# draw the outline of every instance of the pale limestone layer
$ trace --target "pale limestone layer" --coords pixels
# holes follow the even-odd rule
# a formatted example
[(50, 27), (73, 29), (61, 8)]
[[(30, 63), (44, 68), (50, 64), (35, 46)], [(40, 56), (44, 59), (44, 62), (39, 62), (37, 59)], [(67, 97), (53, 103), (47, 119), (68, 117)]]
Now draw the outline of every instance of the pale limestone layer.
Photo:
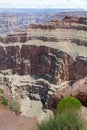
[[(40, 95), (38, 94), (36, 94), (34, 95), (36, 99), (34, 100), (30, 100), (29, 96), (28, 98), (29, 93), (26, 89), (26, 86), (29, 86), (27, 87), (34, 85), (35, 85), (36, 81), (35, 79), (27, 75), (26, 76), (12, 75), (6, 75), (0, 74), (0, 84), (5, 86), (7, 85), (10, 89), (12, 93), (14, 99), (16, 99), (19, 103), (21, 107), (22, 115), (24, 115), (30, 117), (36, 117), (39, 122), (41, 122), (45, 117), (45, 119), (52, 115), (54, 113), (50, 110), (46, 110), (44, 112), (42, 108), (43, 106), (40, 99)], [(51, 87), (50, 89), (55, 92), (55, 91), (58, 87), (58, 85), (53, 85), (48, 82), (44, 80), (43, 79), (39, 79), (39, 81), (42, 81), (43, 80), (43, 81), (48, 83), (50, 87), (52, 86), (52, 89)], [(39, 97), (37, 101), (37, 96)], [(49, 94), (51, 94), (50, 91)], [(4, 80), (5, 78), (5, 82)], [(40, 87), (39, 85), (38, 87)], [(22, 95), (22, 99), (21, 97)]]
[(77, 56), (80, 56), (87, 57), (87, 47), (78, 45), (76, 43), (72, 42), (71, 43), (71, 39), (76, 39), (74, 38), (85, 41), (87, 40), (87, 31), (80, 30), (70, 29), (59, 29), (51, 30), (51, 32), (48, 28), (47, 30), (41, 29), (30, 29), (29, 31), (28, 29), (28, 33), (27, 35), (35, 38), (36, 37), (44, 36), (45, 37), (49, 37), (47, 38), (51, 37), (55, 38), (59, 40), (59, 42), (55, 42), (39, 40), (34, 39), (32, 40), (28, 40), (27, 42), (23, 43), (18, 43), (20, 42), (15, 43), (11, 43), (7, 44), (0, 43), (0, 46), (3, 46), (5, 50), (5, 47), (12, 46), (19, 46), (21, 50), (22, 45), (29, 45), (44, 46), (50, 47), (61, 50), (61, 51), (65, 52), (74, 58)]
[(87, 47), (83, 46), (80, 46), (74, 43), (71, 43), (68, 41), (52, 42), (45, 42), (41, 40), (31, 40), (29, 41), (25, 42), (27, 43), (20, 43), (22, 44), (17, 43), (13, 44), (4, 44), (6, 45), (3, 44), (4, 47), (11, 46), (20, 46), (20, 49), (22, 45), (29, 45), (44, 46), (51, 47), (57, 49), (61, 50), (61, 51), (65, 52), (71, 56), (71, 57), (75, 58), (76, 56), (80, 56), (87, 57)]
[(41, 29), (31, 29), (28, 31), (28, 35), (33, 37), (34, 36), (42, 36), (51, 37), (55, 37), (59, 39), (67, 39), (78, 38), (82, 40), (87, 40), (87, 31), (82, 30), (68, 29), (59, 29), (51, 30), (51, 32), (48, 28), (47, 30)]
[[(3, 84), (7, 85), (11, 89), (13, 96), (13, 98), (16, 98), (20, 103), (22, 114), (27, 116), (31, 117), (35, 116), (40, 122), (44, 117), (48, 117), (50, 114), (51, 113), (52, 115), (52, 111), (46, 111), (46, 114), (42, 109), (42, 104), (40, 100), (40, 96), (37, 92), (36, 94), (31, 93), (30, 95), (29, 90), (29, 89), (33, 89), (32, 85), (33, 87), (34, 85), (34, 90), (40, 88), (46, 89), (44, 88), (46, 87), (35, 83), (38, 81), (39, 82), (43, 82), (47, 84), (48, 84), (50, 90), (48, 92), (49, 95), (52, 95), (56, 90), (60, 89), (65, 88), (68, 82), (68, 81), (65, 82), (61, 84), (57, 85), (52, 84), (45, 80), (40, 78), (41, 79), (35, 79), (28, 75), (24, 76), (20, 76), (15, 74), (16, 75), (5, 75), (1, 74), (0, 76), (0, 80), (1, 84)], [(30, 40), (24, 43), (13, 43), (5, 44), (1, 43), (1, 47), (2, 45), (4, 48), (4, 49), (9, 46), (20, 46), (20, 50), (21, 49), (23, 45), (32, 45), (41, 46), (45, 46), (61, 50), (61, 51), (65, 52), (71, 56), (75, 59), (75, 57), (80, 56), (87, 57), (87, 47), (78, 45), (74, 43), (71, 43), (70, 39), (76, 38), (87, 41), (87, 32), (74, 30), (70, 29), (69, 30), (65, 29), (63, 29), (47, 30), (33, 29), (35, 30), (30, 30), (29, 34), (27, 35), (34, 36), (42, 36), (51, 37), (55, 37), (60, 40), (58, 41), (60, 42), (49, 42), (45, 41), (45, 42), (41, 40)], [(33, 100), (30, 100), (29, 95), (36, 99)]]
[[(40, 95), (37, 93), (34, 95), (33, 96), (37, 99), (32, 100), (27, 96), (29, 96), (29, 92), (25, 89), (28, 88), (25, 86), (31, 87), (29, 86), (36, 85), (36, 81), (40, 81), (40, 82), (42, 81), (48, 84), (49, 85), (49, 89), (50, 89), (48, 93), (50, 95), (51, 95), (56, 92), (56, 90), (66, 87), (66, 86), (68, 83), (68, 81), (64, 82), (61, 84), (56, 85), (52, 84), (45, 80), (40, 78), (41, 79), (36, 80), (30, 76), (28, 75), (24, 76), (14, 75), (9, 74), (11, 75), (6, 75), (0, 74), (0, 84), (5, 86), (7, 85), (10, 89), (12, 93), (14, 99), (18, 100), (19, 103), (21, 107), (22, 115), (24, 115), (30, 117), (36, 117), (40, 123), (45, 117), (45, 119), (52, 115), (53, 113), (52, 111), (47, 109), (46, 111), (46, 108), (44, 112), (42, 108), (43, 106), (40, 99)], [(41, 87), (45, 87), (43, 86), (39, 86), (38, 84), (38, 88)], [(22, 99), (21, 97), (22, 95)], [(32, 93), (31, 94), (32, 96)]]

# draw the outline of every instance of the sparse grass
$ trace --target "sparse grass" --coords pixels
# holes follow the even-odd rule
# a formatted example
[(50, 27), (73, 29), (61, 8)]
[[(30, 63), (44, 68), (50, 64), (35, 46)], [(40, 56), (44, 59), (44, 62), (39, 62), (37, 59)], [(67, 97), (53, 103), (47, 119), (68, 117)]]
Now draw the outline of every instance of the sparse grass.
[(51, 118), (47, 120), (42, 122), (39, 126), (37, 130), (86, 130), (84, 120), (80, 118), (82, 117), (79, 116), (79, 114), (78, 110), (80, 109), (82, 105), (81, 105), (80, 101), (73, 97), (69, 97), (71, 96), (64, 98), (59, 102), (59, 103), (57, 107), (58, 112), (57, 112), (55, 116), (49, 117)]
[(73, 97), (69, 96), (64, 98), (59, 102), (59, 104), (57, 106), (57, 111), (59, 112), (63, 112), (70, 109), (71, 110), (72, 108), (75, 112), (75, 110), (79, 110), (81, 107), (82, 106), (79, 100)]
[(6, 106), (8, 105), (8, 100), (4, 97), (1, 98), (1, 103)]
[(85, 128), (84, 121), (79, 117), (77, 113), (72, 112), (68, 113), (70, 112), (66, 112), (58, 114), (56, 116), (50, 117), (50, 119), (45, 121), (40, 124), (37, 130), (87, 130)]
[(8, 104), (10, 109), (15, 112), (18, 112), (20, 108), (19, 103), (15, 100), (13, 100), (8, 103), (10, 104)]
[(4, 90), (0, 88), (0, 94), (4, 94)]

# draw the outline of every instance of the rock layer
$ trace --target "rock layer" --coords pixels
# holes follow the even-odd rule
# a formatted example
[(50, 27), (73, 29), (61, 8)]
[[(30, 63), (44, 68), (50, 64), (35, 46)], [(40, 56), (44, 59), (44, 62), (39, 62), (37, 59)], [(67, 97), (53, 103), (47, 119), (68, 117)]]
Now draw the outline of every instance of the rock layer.
[(71, 96), (75, 97), (80, 100), (83, 105), (87, 106), (87, 77), (83, 78), (85, 79), (81, 79), (74, 83), (73, 81), (68, 83), (69, 84), (63, 84), (62, 87), (58, 88), (58, 89), (54, 94), (49, 97), (48, 102), (48, 106), (51, 108), (52, 105), (54, 109), (55, 108), (56, 108), (57, 105), (61, 99), (67, 96)]
[[(81, 100), (82, 103), (86, 105), (86, 93), (82, 90), (81, 92), (82, 86), (80, 89), (79, 85), (74, 87), (73, 86), (72, 84), (78, 80), (83, 78), (87, 76), (87, 51), (86, 42), (87, 34), (86, 30), (84, 30), (83, 27), (86, 29), (87, 27), (85, 18), (79, 18), (68, 16), (66, 16), (63, 21), (54, 20), (46, 24), (31, 25), (26, 31), (22, 32), (18, 32), (14, 34), (7, 35), (7, 36), (1, 39), (0, 52), (0, 83), (5, 85), (9, 87), (12, 93), (13, 97), (18, 99), (21, 105), (22, 114), (30, 116), (38, 116), (42, 118), (43, 116), (43, 110), (41, 110), (45, 107), (51, 108), (55, 106), (62, 97), (70, 95), (74, 96)], [(40, 112), (39, 114), (32, 111), (36, 110), (37, 112), (37, 108), (38, 108)], [(35, 110), (35, 108), (36, 104), (37, 106)], [(84, 89), (85, 91), (85, 86)]]
[[(62, 82), (68, 80), (77, 80), (86, 76), (87, 72), (87, 60), (82, 57), (77, 56), (75, 60), (72, 57), (65, 53), (56, 49), (51, 48), (49, 47), (41, 46), (23, 45), (21, 47), (19, 46), (8, 46), (6, 47), (0, 46), (1, 51), (0, 52), (0, 70), (12, 69), (13, 74), (14, 73), (17, 73), (21, 75), (27, 75), (25, 74), (33, 75), (36, 77), (41, 77), (51, 82), (56, 83), (60, 81)], [(84, 67), (84, 71), (83, 69)]]
[(44, 24), (32, 24), (28, 27), (34, 29), (36, 28), (37, 30), (38, 28), (43, 29), (50, 29), (50, 30), (58, 28), (68, 29), (72, 29), (81, 30), (87, 31), (87, 18), (85, 17), (81, 17), (69, 16), (65, 16), (63, 20), (61, 21), (57, 20), (53, 20), (48, 23)]

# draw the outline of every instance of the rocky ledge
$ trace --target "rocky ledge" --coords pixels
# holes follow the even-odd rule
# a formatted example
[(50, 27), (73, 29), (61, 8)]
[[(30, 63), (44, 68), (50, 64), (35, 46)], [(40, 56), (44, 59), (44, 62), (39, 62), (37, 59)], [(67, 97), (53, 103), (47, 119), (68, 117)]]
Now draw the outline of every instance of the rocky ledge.
[[(22, 114), (27, 116), (32, 117), (36, 116), (39, 121), (40, 121), (48, 115), (49, 117), (49, 113), (52, 114), (51, 110), (46, 112), (48, 113), (44, 113), (43, 108), (44, 108), (42, 99), (43, 100), (44, 99), (48, 110), (51, 109), (52, 111), (54, 104), (55, 103), (52, 103), (50, 108), (50, 103), (54, 101), (53, 95), (57, 92), (58, 88), (61, 88), (63, 92), (63, 87), (65, 87), (70, 83), (75, 82), (80, 79), (87, 76), (87, 59), (81, 56), (72, 57), (68, 54), (64, 52), (57, 49), (44, 46), (29, 45), (13, 46), (8, 46), (2, 45), (4, 46), (0, 46), (0, 84), (3, 85), (8, 86), (8, 87), (12, 93), (13, 97), (13, 98), (17, 99), (20, 103)], [(81, 94), (82, 93), (79, 93), (78, 98), (82, 101), (83, 98), (79, 98)], [(67, 94), (66, 92), (67, 96), (69, 93)]]
[[(0, 50), (0, 84), (3, 85), (8, 86), (8, 87), (12, 93), (13, 97), (14, 98), (15, 98), (19, 101), (21, 108), (22, 114), (28, 116), (32, 117), (37, 116), (38, 120), (42, 120), (47, 114), (52, 113), (49, 109), (54, 109), (55, 104), (63, 97), (68, 95), (72, 95), (76, 97), (85, 105), (87, 105), (86, 102), (86, 96), (87, 94), (85, 85), (84, 87), (83, 85), (84, 91), (82, 90), (82, 86), (79, 85), (78, 82), (80, 83), (80, 79), (82, 79), (86, 77), (87, 77), (87, 44), (86, 46), (87, 40), (87, 34), (86, 30), (82, 29), (77, 29), (78, 26), (82, 27), (83, 25), (86, 29), (87, 23), (86, 24), (87, 19), (85, 18), (79, 18), (68, 16), (66, 16), (63, 21), (53, 21), (49, 22), (49, 25), (31, 25), (30, 28), (23, 32), (19, 32), (15, 34), (11, 34), (6, 37), (3, 39), (1, 39)], [(56, 25), (54, 30), (54, 28), (49, 29), (50, 25), (54, 26), (55, 25)], [(47, 113), (44, 112), (44, 107), (47, 107), (46, 111)], [(76, 81), (77, 85), (73, 85)], [(44, 106), (44, 102), (45, 104), (47, 106)], [(71, 27), (74, 26), (74, 28)]]
[(38, 30), (38, 28), (43, 29), (50, 29), (50, 30), (58, 28), (68, 29), (72, 29), (81, 30), (87, 31), (87, 17), (77, 17), (69, 15), (65, 16), (63, 20), (59, 21), (60, 20), (53, 20), (45, 24), (32, 24), (28, 27), (30, 28), (34, 28), (33, 29), (37, 28)]
[[(12, 70), (12, 74), (26, 75), (30, 75), (35, 77), (38, 78), (40, 77), (49, 81), (53, 83), (57, 83), (61, 81), (61, 82), (71, 80), (77, 80), (82, 78), (86, 76), (87, 72), (87, 59), (81, 56), (76, 56), (74, 60), (70, 55), (57, 49), (52, 48), (44, 46), (28, 45), (22, 45), (21, 47), (19, 46), (0, 46), (0, 71), (5, 70), (11, 69)], [(84, 67), (84, 71), (83, 69)]]
[[(85, 79), (81, 79), (76, 82), (70, 81), (72, 82), (70, 82), (66, 85), (67, 84), (62, 84), (62, 86), (58, 88), (56, 92), (52, 95), (51, 96), (48, 101), (49, 107), (53, 106), (55, 108), (59, 101), (64, 97), (69, 96), (73, 96), (80, 100), (83, 105), (87, 107), (87, 77), (83, 78)], [(51, 97), (51, 101), (50, 99)]]

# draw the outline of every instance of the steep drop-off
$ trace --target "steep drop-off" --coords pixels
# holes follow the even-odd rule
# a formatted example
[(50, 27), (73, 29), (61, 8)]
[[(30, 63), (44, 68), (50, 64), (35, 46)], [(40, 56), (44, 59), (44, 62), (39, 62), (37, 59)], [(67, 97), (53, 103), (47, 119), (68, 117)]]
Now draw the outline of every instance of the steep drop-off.
[(51, 82), (56, 83), (60, 81), (75, 80), (81, 79), (82, 78), (86, 76), (87, 72), (87, 59), (82, 57), (78, 56), (74, 59), (70, 56), (67, 54), (63, 52), (58, 50), (59, 49), (54, 49), (49, 47), (32, 45), (22, 45), (21, 47), (19, 46), (9, 46), (5, 47), (4, 45), (2, 46), (0, 46), (0, 70), (3, 70), (12, 69), (12, 72), (13, 74), (16, 73), (20, 75), (33, 75), (38, 78), (41, 77)]
[[(1, 43), (0, 48), (0, 83), (9, 87), (13, 95), (13, 98), (15, 98), (20, 102), (22, 114), (30, 116), (36, 116), (40, 119), (41, 119), (43, 114), (42, 107), (43, 109), (43, 104), (42, 100), (44, 99), (47, 106), (50, 106), (49, 101), (50, 103), (54, 100), (53, 98), (53, 94), (54, 96), (57, 91), (58, 96), (61, 92), (60, 91), (62, 88), (62, 91), (67, 91), (65, 95), (70, 95), (70, 94), (67, 88), (68, 87), (66, 86), (71, 87), (73, 83), (77, 81), (86, 77), (87, 75), (87, 30), (86, 32), (87, 24), (87, 18), (80, 18), (68, 16), (66, 16), (61, 22), (57, 20), (56, 21), (54, 20), (46, 24), (42, 24), (34, 25), (35, 24), (30, 25), (28, 29), (27, 30), (23, 32), (19, 32), (12, 34), (7, 35), (7, 36), (0, 39)], [(80, 91), (76, 90), (79, 92), (75, 95), (74, 96), (80, 97), (79, 99), (83, 102), (82, 97), (76, 95), (81, 95)], [(62, 94), (59, 96), (63, 97)]]

